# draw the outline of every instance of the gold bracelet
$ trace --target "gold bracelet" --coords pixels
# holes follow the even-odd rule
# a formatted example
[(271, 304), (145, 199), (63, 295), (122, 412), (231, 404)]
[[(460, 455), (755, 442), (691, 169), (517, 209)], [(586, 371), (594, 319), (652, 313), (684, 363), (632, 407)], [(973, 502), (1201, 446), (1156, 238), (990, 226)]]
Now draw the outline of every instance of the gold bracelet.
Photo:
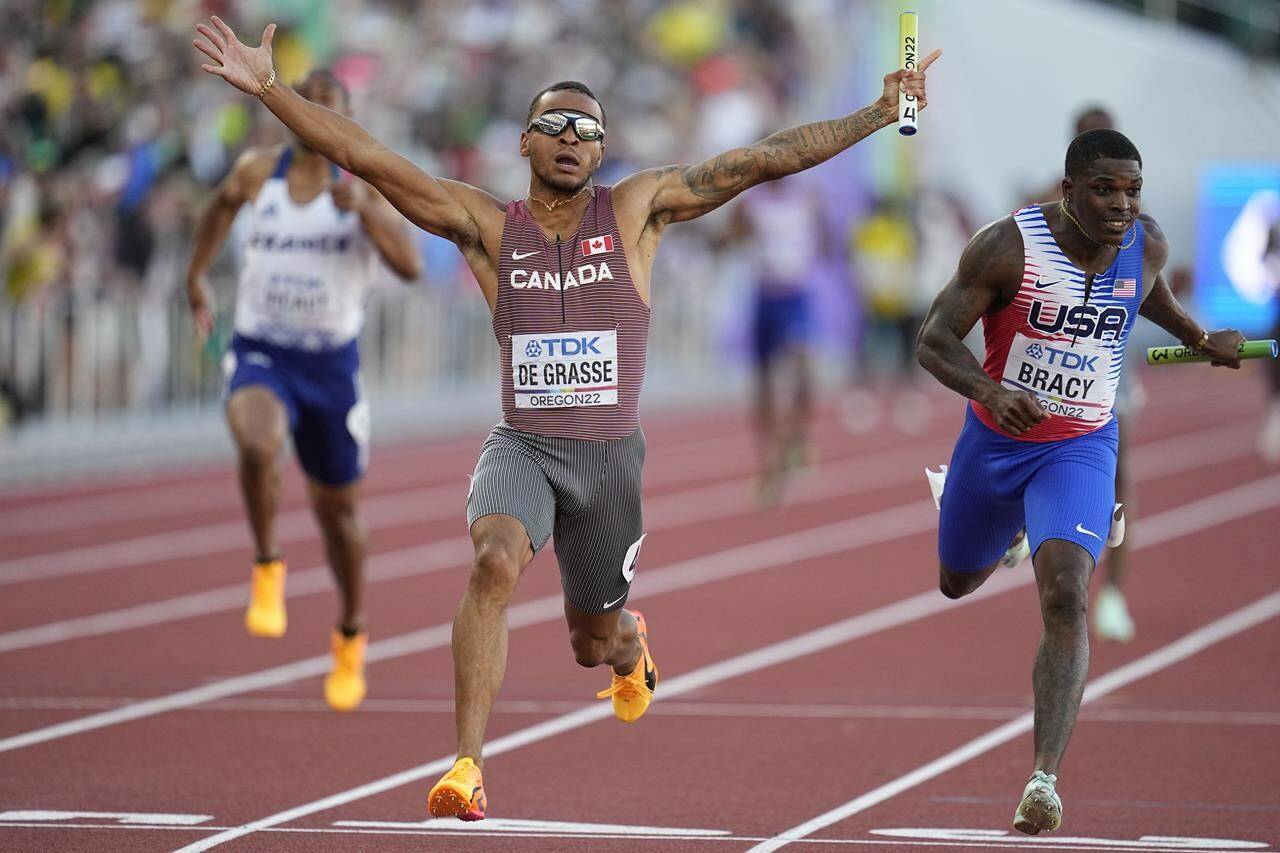
[(267, 80), (260, 88), (255, 97), (261, 100), (274, 83), (277, 75), (275, 69), (273, 68)]
[(1202, 350), (1205, 345), (1209, 341), (1210, 335), (1208, 331), (1204, 330), (1196, 343), (1191, 347), (1196, 350)]

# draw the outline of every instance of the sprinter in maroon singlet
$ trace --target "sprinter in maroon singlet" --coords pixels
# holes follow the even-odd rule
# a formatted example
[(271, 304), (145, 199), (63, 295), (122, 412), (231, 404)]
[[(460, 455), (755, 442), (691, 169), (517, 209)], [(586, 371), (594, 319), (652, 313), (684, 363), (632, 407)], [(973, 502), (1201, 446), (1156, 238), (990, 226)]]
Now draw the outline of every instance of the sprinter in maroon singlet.
[(642, 539), (639, 496), (644, 441), (638, 425), (638, 399), (644, 376), (651, 264), (665, 226), (705, 215), (752, 186), (814, 167), (896, 120), (899, 92), (909, 92), (925, 105), (924, 72), (940, 53), (936, 50), (914, 70), (886, 74), (882, 94), (873, 104), (844, 117), (792, 128), (701, 163), (644, 170), (609, 188), (590, 183), (605, 154), (605, 113), (597, 98), (580, 82), (555, 83), (534, 96), (519, 143), (531, 171), (528, 197), (506, 204), (474, 186), (432, 177), (381, 144), (350, 119), (307, 101), (276, 80), (271, 53), (274, 24), (265, 29), (260, 48), (249, 48), (216, 16), (194, 44), (212, 60), (202, 68), (256, 97), (301, 139), (339, 166), (371, 183), (414, 224), (452, 241), (461, 249), (490, 306), (501, 351), (503, 419), (485, 443), (467, 503), (475, 556), (469, 585), (455, 617), (453, 635), (459, 760), (428, 795), (430, 813), (476, 821), (485, 815), (481, 751), (488, 716), (505, 674), (508, 636), (505, 611), (523, 569), (554, 530), (565, 593), (565, 612), (576, 660), (584, 666), (610, 665), (614, 675), (607, 691), (617, 717), (630, 723), (647, 710), (657, 679), (642, 616), (623, 609)]

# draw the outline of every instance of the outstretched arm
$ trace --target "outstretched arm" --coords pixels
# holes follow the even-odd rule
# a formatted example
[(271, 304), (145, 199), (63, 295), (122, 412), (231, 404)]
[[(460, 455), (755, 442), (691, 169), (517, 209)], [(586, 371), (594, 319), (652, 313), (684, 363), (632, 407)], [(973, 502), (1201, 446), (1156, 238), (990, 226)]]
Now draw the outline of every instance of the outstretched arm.
[(885, 76), (882, 95), (875, 103), (842, 118), (811, 123), (780, 131), (750, 146), (731, 150), (694, 166), (671, 166), (637, 173), (618, 185), (620, 194), (629, 183), (650, 193), (650, 216), (666, 222), (686, 221), (710, 212), (752, 186), (800, 172), (824, 162), (880, 129), (896, 122), (899, 92), (915, 95), (922, 110), (926, 106), (925, 71), (942, 53), (937, 49), (921, 62), (918, 69), (895, 71)]
[(988, 376), (963, 341), (980, 317), (991, 308), (1007, 301), (1007, 290), (1015, 289), (1022, 276), (1023, 251), (1019, 234), (1011, 219), (1006, 218), (983, 229), (970, 242), (962, 256), (956, 273), (935, 299), (922, 325), (917, 341), (917, 357), (921, 365), (947, 387), (986, 406), (1003, 430), (1013, 434), (1021, 434), (1048, 416), (1030, 394), (1005, 387)]
[(1144, 263), (1155, 272), (1154, 280), (1141, 305), (1140, 314), (1172, 335), (1184, 344), (1198, 349), (1211, 357), (1215, 366), (1228, 366), (1237, 369), (1242, 365), (1237, 349), (1244, 336), (1234, 330), (1207, 331), (1185, 311), (1172, 292), (1161, 272), (1168, 258), (1168, 245), (1165, 236), (1153, 218), (1144, 214), (1140, 218), (1145, 232)]
[(354, 121), (304, 98), (275, 78), (270, 47), (276, 26), (268, 25), (259, 48), (250, 48), (239, 41), (230, 27), (214, 15), (212, 27), (200, 23), (196, 28), (203, 37), (193, 43), (213, 61), (202, 66), (203, 71), (215, 74), (242, 91), (255, 96), (304, 142), (340, 167), (370, 182), (409, 220), (424, 229), (465, 246), (479, 243), (478, 209), (495, 203), (490, 196), (474, 188), (452, 183), (449, 188), (379, 142)]

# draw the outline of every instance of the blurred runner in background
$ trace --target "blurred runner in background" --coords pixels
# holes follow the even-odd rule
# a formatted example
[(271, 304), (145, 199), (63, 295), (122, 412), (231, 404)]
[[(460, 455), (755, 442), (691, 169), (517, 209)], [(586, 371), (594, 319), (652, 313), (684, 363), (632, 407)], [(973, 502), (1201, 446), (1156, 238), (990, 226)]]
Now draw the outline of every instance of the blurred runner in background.
[[(249, 205), (252, 220), (236, 297), (235, 334), (224, 361), (226, 418), (238, 453), (240, 483), (256, 550), (245, 626), (254, 636), (281, 637), (287, 629), (284, 595), (286, 566), (275, 528), (280, 488), (279, 456), (287, 435), (291, 435), (341, 597), (341, 614), (331, 640), (334, 665), (324, 684), (325, 700), (336, 710), (353, 710), (365, 696), (364, 653), (367, 637), (363, 605), (365, 530), (357, 511), (358, 485), (366, 466), (371, 422), (359, 383), (357, 337), (363, 324), (366, 294), (375, 281), (379, 258), (406, 282), (418, 277), (422, 265), (407, 223), (376, 190), (360, 180), (342, 180), (337, 168), (299, 138), (289, 146), (247, 149), (218, 188), (197, 227), (195, 251), (188, 270), (187, 293), (195, 323), (206, 336), (214, 326), (205, 276), (242, 206)], [(302, 96), (337, 112), (349, 112), (349, 92), (329, 70), (316, 70), (297, 87)]]
[(734, 230), (738, 245), (749, 263), (754, 297), (751, 324), (751, 350), (754, 366), (754, 412), (759, 460), (758, 494), (763, 503), (774, 503), (782, 497), (787, 472), (807, 465), (813, 460), (809, 433), (813, 411), (813, 371), (810, 352), (815, 331), (810, 277), (813, 264), (820, 251), (824, 230), (819, 198), (796, 182), (779, 181), (764, 185), (742, 199), (734, 210)]

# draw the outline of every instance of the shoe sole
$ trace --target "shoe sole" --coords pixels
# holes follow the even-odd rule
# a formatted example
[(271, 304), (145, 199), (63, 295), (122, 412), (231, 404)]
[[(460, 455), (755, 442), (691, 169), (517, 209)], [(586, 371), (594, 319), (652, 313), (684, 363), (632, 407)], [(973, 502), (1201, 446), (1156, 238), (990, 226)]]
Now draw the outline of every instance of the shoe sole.
[(1013, 825), (1016, 830), (1028, 835), (1035, 835), (1042, 831), (1053, 831), (1059, 828), (1061, 821), (1061, 812), (1051, 799), (1036, 791), (1024, 798), (1017, 811)]
[(285, 636), (287, 629), (287, 622), (278, 628), (273, 626), (264, 628), (263, 626), (254, 624), (246, 617), (246, 632), (255, 637), (276, 639)]
[(429, 813), (434, 817), (440, 818), (455, 817), (463, 821), (476, 821), (483, 820), (485, 816), (483, 812), (476, 811), (470, 807), (470, 802), (464, 799), (454, 790), (447, 788), (432, 792), (429, 798)]
[(367, 690), (363, 686), (354, 700), (336, 699), (330, 695), (330, 689), (326, 686), (324, 696), (327, 704), (332, 710), (343, 713), (353, 711), (357, 709), (367, 694)]

